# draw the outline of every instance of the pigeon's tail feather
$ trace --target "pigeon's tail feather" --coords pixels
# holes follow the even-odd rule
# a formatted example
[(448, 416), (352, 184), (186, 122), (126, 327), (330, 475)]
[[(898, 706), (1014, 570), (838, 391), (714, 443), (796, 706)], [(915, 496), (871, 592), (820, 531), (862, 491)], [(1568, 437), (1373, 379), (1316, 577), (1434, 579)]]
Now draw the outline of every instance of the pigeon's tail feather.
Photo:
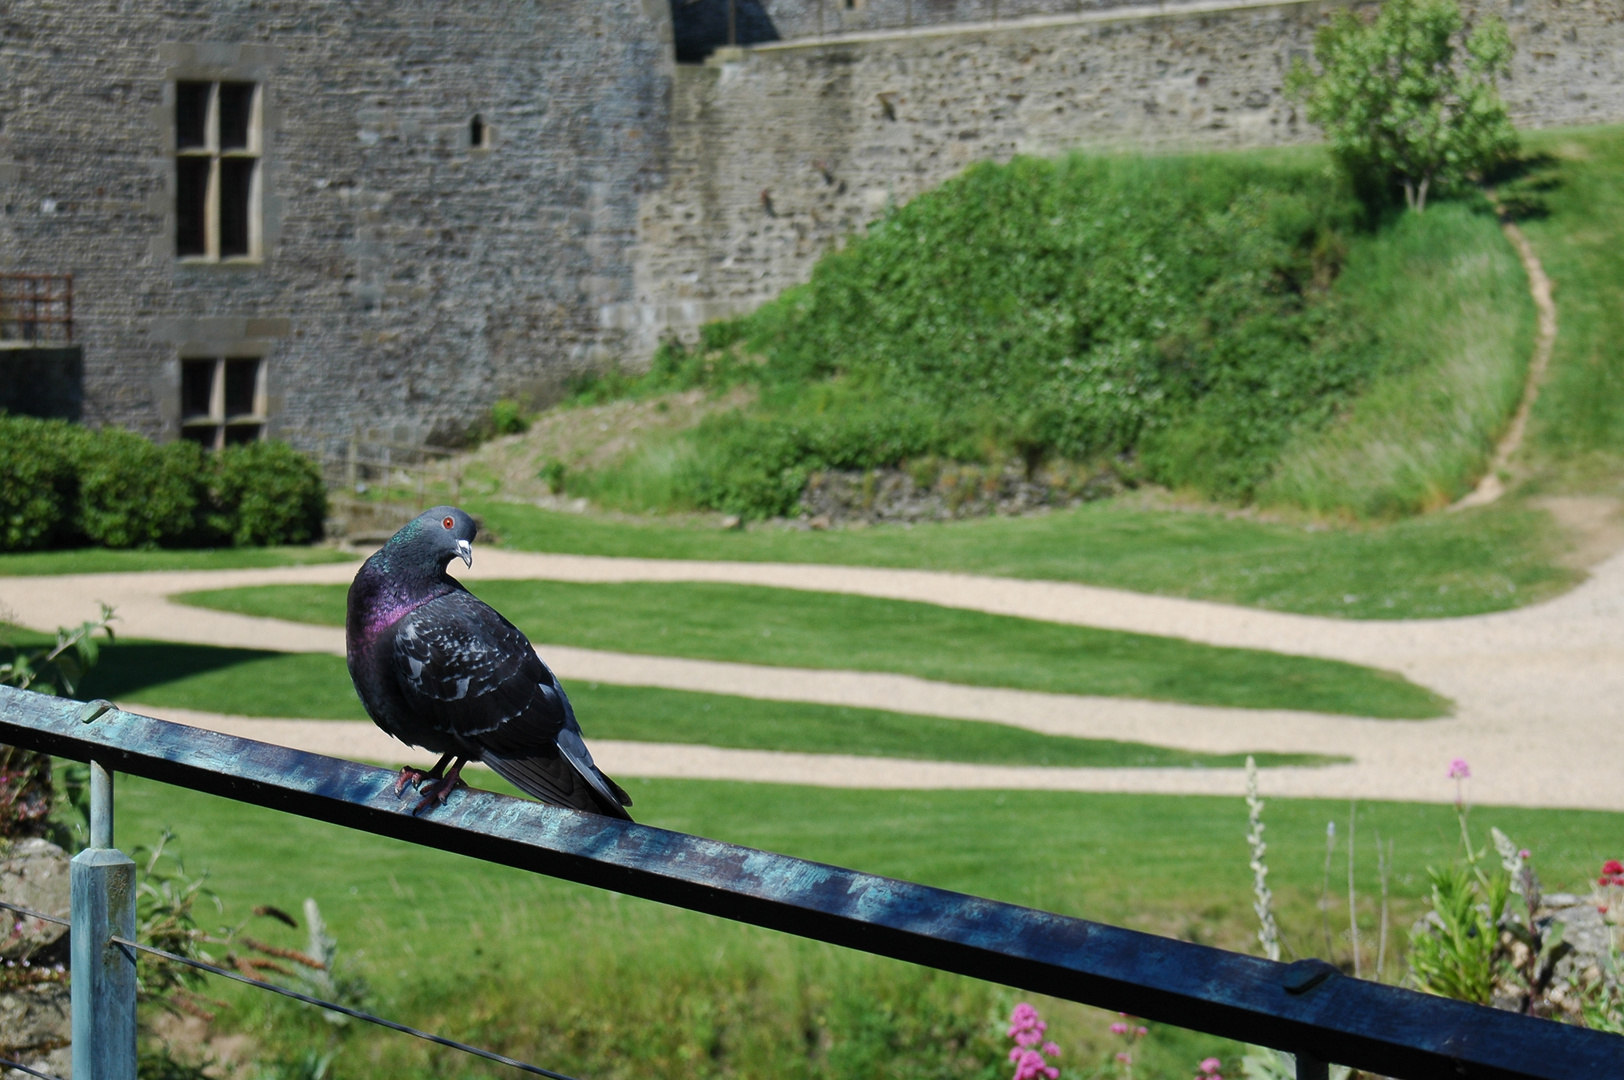
[(614, 816), (622, 816), (630, 820), (623, 807), (632, 805), (630, 797), (598, 768), (584, 742), (576, 731), (566, 728), (559, 732), (556, 741), (562, 755), (582, 778), (592, 787), (595, 792), (610, 808), (607, 812)]
[(500, 756), (487, 751), (481, 757), (486, 765), (520, 789), (541, 800), (565, 807), (631, 820), (621, 803), (601, 786), (600, 773), (593, 767), (594, 776), (583, 776), (573, 763), (562, 757), (540, 757), (512, 758)]

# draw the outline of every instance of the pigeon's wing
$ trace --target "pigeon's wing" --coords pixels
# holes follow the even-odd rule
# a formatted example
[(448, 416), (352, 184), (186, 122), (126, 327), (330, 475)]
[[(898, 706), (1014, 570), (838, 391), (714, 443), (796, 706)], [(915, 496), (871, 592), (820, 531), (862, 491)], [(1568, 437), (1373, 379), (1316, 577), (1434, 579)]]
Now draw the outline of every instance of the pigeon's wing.
[(597, 767), (583, 740), (569, 698), (549, 667), (537, 658), (547, 680), (539, 686), (547, 717), (562, 716), (562, 722), (545, 753), (535, 753), (535, 733), (526, 714), (478, 738), (484, 762), (500, 775), (531, 794), (560, 804), (631, 820), (624, 808), (633, 804), (629, 795)]
[(564, 721), (562, 710), (551, 709), (540, 691), (552, 678), (523, 634), (487, 605), (461, 589), (426, 602), (402, 618), (393, 628), (393, 673), (406, 704), (421, 721), (455, 739), (472, 741), (523, 718), (539, 746), (548, 743)]
[(435, 728), (460, 741), (498, 773), (537, 798), (575, 808), (629, 818), (623, 808), (632, 801), (596, 767), (579, 734), (572, 708), (554, 673), (542, 662), (522, 632), (473, 595), (460, 589), (421, 606), (396, 625), (394, 645), (395, 674), (409, 706)]

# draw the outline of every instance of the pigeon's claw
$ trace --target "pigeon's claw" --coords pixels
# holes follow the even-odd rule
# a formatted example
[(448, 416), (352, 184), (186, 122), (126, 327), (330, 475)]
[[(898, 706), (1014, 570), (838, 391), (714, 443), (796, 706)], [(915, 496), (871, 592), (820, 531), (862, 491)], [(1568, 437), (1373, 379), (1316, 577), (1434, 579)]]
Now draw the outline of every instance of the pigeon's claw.
[(408, 783), (412, 784), (414, 788), (424, 780), (427, 774), (421, 770), (409, 767), (403, 767), (394, 786), (394, 792), (398, 798)]
[(464, 762), (458, 760), (452, 767), (449, 773), (442, 777), (436, 776), (431, 778), (431, 782), (420, 789), (423, 797), (412, 812), (414, 816), (433, 806), (443, 805), (451, 792), (466, 785), (461, 779), (460, 774)]
[(446, 768), (454, 759), (454, 755), (446, 754), (440, 758), (431, 771), (427, 772), (408, 766), (402, 768), (394, 789), (395, 793), (399, 798), (405, 786), (409, 781), (416, 789), (424, 780), (437, 781), (444, 775)]

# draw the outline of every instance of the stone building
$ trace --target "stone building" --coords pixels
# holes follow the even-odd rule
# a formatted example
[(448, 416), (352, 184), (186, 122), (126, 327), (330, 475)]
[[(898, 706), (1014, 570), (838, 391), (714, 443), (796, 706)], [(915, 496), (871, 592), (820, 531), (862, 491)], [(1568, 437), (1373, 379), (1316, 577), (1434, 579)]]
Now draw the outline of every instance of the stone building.
[(638, 200), (661, 180), (672, 69), (668, 0), (347, 0), (121, 0), (93, 5), (14, 0), (0, 7), (0, 270), (72, 276), (74, 340), (83, 354), (83, 419), (211, 442), (388, 425), (409, 440), (452, 436), (493, 399), (557, 380), (561, 373), (619, 354), (621, 335), (598, 324), (599, 308), (629, 298)]
[[(896, 204), (978, 160), (1093, 146), (1235, 147), (1314, 139), (1281, 91), (1283, 76), (1337, 0), (1175, 0), (1143, 6), (1102, 0), (735, 0), (729, 48), (729, 0), (478, 0), (451, 6), (415, 0), (117, 0), (95, 7), (14, 0), (0, 9), (0, 408), (50, 398), (86, 420), (214, 444), (269, 435), (306, 443), (358, 429), (386, 429), (403, 441), (451, 440), (502, 395), (546, 397), (583, 367), (643, 363), (661, 336), (691, 334), (703, 320), (748, 310), (807, 275), (816, 257)], [(1624, 121), (1624, 14), (1616, 0), (1465, 0), (1469, 14), (1505, 16), (1519, 51), (1505, 95), (1519, 124), (1542, 125)], [(59, 353), (70, 387), (47, 390), (36, 373), (51, 356), (3, 340), (53, 329), (18, 321), (17, 291), (62, 288), (60, 278), (7, 285), (6, 272), (72, 276), (74, 348)]]

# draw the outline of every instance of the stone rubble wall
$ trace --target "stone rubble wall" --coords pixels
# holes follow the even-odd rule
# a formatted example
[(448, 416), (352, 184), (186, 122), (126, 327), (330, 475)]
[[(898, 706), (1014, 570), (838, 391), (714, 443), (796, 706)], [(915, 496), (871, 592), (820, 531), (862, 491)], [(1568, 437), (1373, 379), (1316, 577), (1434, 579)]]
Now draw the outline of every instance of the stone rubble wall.
[[(600, 307), (630, 298), (638, 198), (660, 183), (672, 65), (668, 0), (395, 0), (171, 1), (89, 5), (13, 0), (0, 6), (0, 269), (75, 274), (77, 341), (84, 345), (84, 418), (169, 438), (179, 422), (179, 356), (259, 352), (268, 357), (273, 435), (382, 427), (404, 442), (461, 431), (501, 394), (519, 393), (621, 352), (623, 335), (601, 324)], [(268, 250), (261, 266), (189, 265), (173, 256), (173, 83), (176, 78), (262, 79), (266, 94), (265, 223)], [(477, 112), (494, 132), (489, 151), (470, 147), (469, 121)]]
[(1003, 22), (1041, 16), (1062, 16), (1115, 8), (1156, 8), (1163, 5), (1154, 0), (858, 0), (849, 8), (844, 0), (761, 0), (761, 6), (782, 40), (893, 30)]
[[(1315, 31), (1340, 3), (1217, 4), (1196, 0), (1155, 15), (1119, 10), (985, 26), (865, 34), (835, 41), (787, 42), (736, 51), (676, 72), (666, 186), (645, 199), (640, 210), (635, 303), (606, 311), (605, 319), (637, 334), (635, 352), (645, 358), (664, 333), (688, 338), (703, 321), (746, 312), (808, 277), (815, 260), (885, 212), (979, 161), (1061, 153), (1076, 148), (1218, 149), (1312, 142), (1319, 136), (1281, 91), (1293, 58), (1310, 56)], [(1501, 89), (1519, 126), (1544, 127), (1624, 121), (1624, 11), (1615, 0), (1466, 0), (1469, 18), (1495, 13), (1507, 20), (1516, 48), (1513, 76)]]

